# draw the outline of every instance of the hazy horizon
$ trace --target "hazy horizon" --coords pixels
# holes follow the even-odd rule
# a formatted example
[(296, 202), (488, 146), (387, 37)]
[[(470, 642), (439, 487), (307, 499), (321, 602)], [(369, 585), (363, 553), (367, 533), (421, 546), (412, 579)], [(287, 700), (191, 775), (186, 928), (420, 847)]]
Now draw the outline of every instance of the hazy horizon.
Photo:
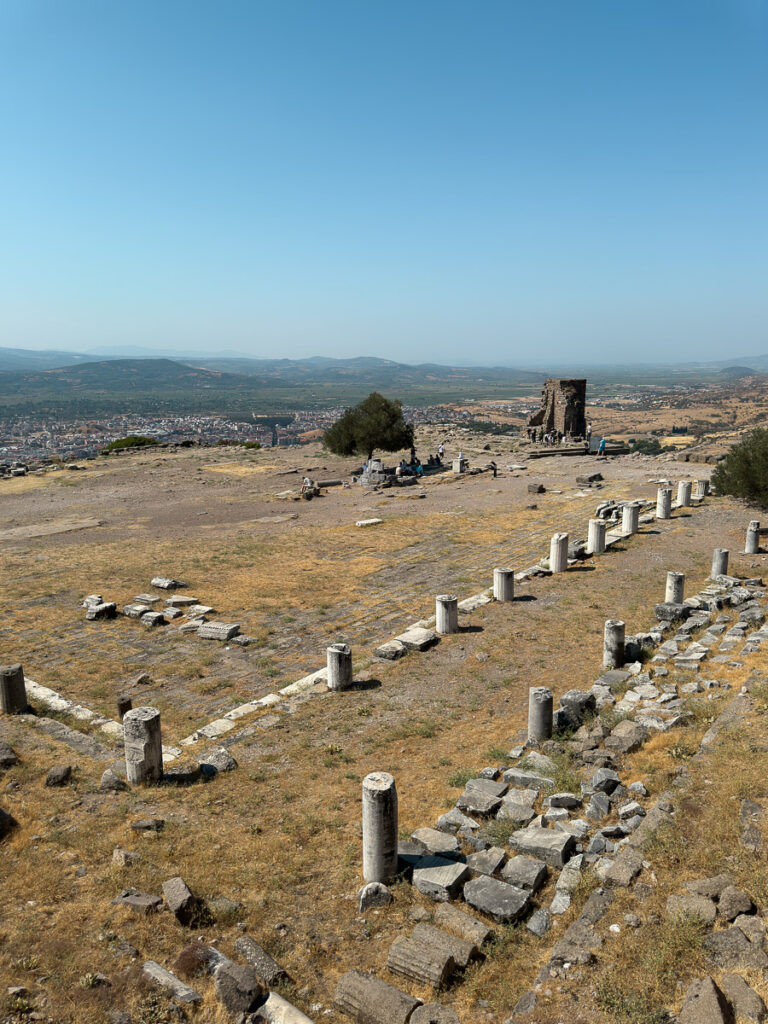
[(493, 0), (477, 7), (449, 0), (373, 5), (350, 0), (284, 3), (225, 0), (215, 8), (198, 0), (106, 6), (94, 0), (11, 0), (0, 9), (0, 108), (4, 116), (6, 158), (0, 166), (4, 228), (0, 245), (0, 346), (81, 352), (129, 346), (213, 357), (224, 351), (254, 358), (373, 355), (401, 362), (485, 366), (649, 365), (730, 359), (729, 352), (768, 353), (768, 59), (767, 0), (684, 0), (618, 6), (613, 0), (525, 5)]

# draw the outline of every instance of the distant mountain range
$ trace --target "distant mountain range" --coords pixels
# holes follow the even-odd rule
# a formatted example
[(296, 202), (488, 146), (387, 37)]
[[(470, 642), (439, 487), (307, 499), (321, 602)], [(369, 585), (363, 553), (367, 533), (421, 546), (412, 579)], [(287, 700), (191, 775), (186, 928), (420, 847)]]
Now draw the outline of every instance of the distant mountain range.
[[(245, 420), (258, 413), (352, 405), (376, 389), (407, 404), (421, 406), (476, 399), (501, 399), (532, 394), (548, 374), (542, 371), (504, 367), (459, 367), (431, 364), (410, 365), (376, 357), (285, 359), (254, 359), (242, 356), (137, 358), (103, 358), (95, 360), (82, 353), (0, 348), (0, 415), (11, 412), (86, 418), (126, 412), (158, 414), (222, 413)], [(642, 383), (670, 383), (685, 381), (737, 380), (768, 368), (768, 355), (714, 363), (651, 367), (559, 367), (554, 371), (561, 376), (587, 376), (595, 389)]]

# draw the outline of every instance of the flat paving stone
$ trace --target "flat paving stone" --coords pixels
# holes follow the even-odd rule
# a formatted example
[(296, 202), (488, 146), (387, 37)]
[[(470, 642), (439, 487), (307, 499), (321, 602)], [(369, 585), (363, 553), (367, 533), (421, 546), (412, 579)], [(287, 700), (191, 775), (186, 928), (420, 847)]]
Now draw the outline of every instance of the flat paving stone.
[(549, 866), (562, 868), (575, 848), (575, 841), (573, 836), (557, 830), (543, 828), (536, 826), (529, 826), (513, 834), (509, 841), (511, 846), (521, 853), (545, 861)]

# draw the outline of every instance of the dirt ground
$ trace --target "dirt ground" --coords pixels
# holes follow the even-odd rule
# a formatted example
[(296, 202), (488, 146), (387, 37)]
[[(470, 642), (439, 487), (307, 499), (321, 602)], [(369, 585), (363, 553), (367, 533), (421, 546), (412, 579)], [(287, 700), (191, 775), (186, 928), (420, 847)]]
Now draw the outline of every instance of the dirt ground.
[[(347, 969), (376, 970), (383, 978), (389, 942), (407, 930), (409, 910), (425, 899), (405, 884), (396, 887), (393, 907), (358, 917), (355, 900), (360, 878), (360, 782), (370, 770), (392, 771), (398, 783), (402, 837), (452, 806), (459, 792), (450, 779), (500, 761), (524, 726), (529, 686), (547, 684), (557, 693), (591, 684), (599, 673), (604, 619), (625, 618), (629, 632), (649, 627), (668, 569), (686, 572), (690, 592), (704, 584), (714, 547), (730, 548), (733, 572), (764, 573), (767, 557), (740, 555), (752, 509), (720, 498), (647, 527), (606, 554), (551, 578), (520, 585), (513, 605), (487, 605), (463, 620), (462, 632), (394, 664), (372, 661), (372, 648), (432, 611), (436, 592), (468, 596), (489, 585), (494, 566), (526, 567), (547, 552), (553, 531), (584, 538), (588, 519), (602, 499), (655, 496), (657, 479), (708, 476), (711, 467), (643, 458), (546, 458), (520, 471), (505, 468), (519, 458), (500, 442), (489, 451), (467, 449), (474, 466), (495, 458), (501, 474), (431, 478), (418, 488), (379, 492), (334, 488), (311, 502), (278, 499), (306, 473), (317, 478), (347, 477), (355, 465), (317, 450), (243, 453), (217, 450), (141, 454), (88, 463), (86, 470), (16, 481), (0, 493), (0, 555), (5, 601), (0, 663), (22, 662), (28, 676), (110, 717), (129, 676), (147, 671), (151, 681), (130, 691), (135, 705), (152, 704), (162, 711), (165, 743), (172, 743), (242, 702), (268, 693), (323, 665), (326, 644), (344, 639), (353, 646), (358, 687), (340, 695), (322, 691), (246, 722), (222, 740), (239, 762), (239, 770), (187, 789), (161, 788), (106, 795), (96, 792), (104, 764), (85, 758), (26, 723), (0, 718), (0, 738), (12, 743), (22, 763), (4, 775), (2, 804), (20, 823), (2, 847), (5, 880), (0, 895), (0, 981), (29, 988), (31, 1004), (58, 1022), (101, 1022), (109, 1008), (132, 1008), (135, 1021), (155, 1021), (136, 972), (147, 958), (171, 967), (182, 948), (201, 934), (231, 956), (240, 924), (284, 964), (295, 983), (288, 994), (315, 1019), (342, 1021), (332, 1009), (334, 982)], [(181, 578), (218, 619), (238, 622), (255, 643), (242, 649), (182, 635), (175, 624), (149, 631), (133, 619), (85, 623), (81, 601), (92, 592), (124, 605), (160, 574)], [(467, 984), (445, 996), (465, 1021), (506, 1021), (518, 995), (530, 986), (545, 953), (511, 932)], [(200, 897), (225, 896), (241, 905), (232, 916), (198, 932), (185, 932), (168, 913), (142, 919), (109, 902), (126, 885), (158, 894), (163, 879), (180, 874)], [(206, 998), (194, 1021), (225, 1021), (207, 980), (194, 981)], [(64, 762), (77, 768), (70, 787), (43, 788), (46, 770)], [(166, 819), (164, 831), (144, 838), (130, 832), (129, 822), (148, 815)], [(141, 852), (141, 861), (127, 869), (111, 865), (115, 845)], [(599, 470), (605, 479), (599, 490), (577, 487), (575, 476)], [(93, 972), (103, 972), (110, 986), (82, 981)], [(384, 522), (360, 529), (354, 522), (373, 516)], [(527, 492), (532, 481), (547, 487), (542, 495)]]

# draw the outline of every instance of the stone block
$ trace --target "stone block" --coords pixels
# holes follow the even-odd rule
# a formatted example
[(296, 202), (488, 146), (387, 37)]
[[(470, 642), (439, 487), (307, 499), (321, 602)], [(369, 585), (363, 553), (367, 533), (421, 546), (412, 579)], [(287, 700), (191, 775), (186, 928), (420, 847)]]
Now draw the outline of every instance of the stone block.
[(762, 999), (747, 983), (739, 974), (725, 974), (721, 979), (721, 989), (728, 1001), (732, 1006), (737, 1018), (742, 1019), (752, 1024), (762, 1024), (768, 1015), (765, 1004)]
[(518, 855), (509, 859), (502, 870), (501, 874), (503, 879), (519, 888), (535, 893), (545, 881), (547, 873), (547, 865), (543, 860), (522, 855)]
[(227, 641), (238, 635), (240, 628), (239, 624), (235, 623), (213, 622), (205, 622), (197, 629), (197, 634), (200, 638), (223, 641)]
[(419, 626), (413, 626), (395, 638), (395, 640), (401, 643), (407, 650), (424, 651), (435, 644), (438, 639), (437, 635), (433, 630), (424, 628)]
[(397, 660), (408, 653), (408, 648), (405, 644), (398, 640), (393, 639), (377, 647), (374, 651), (376, 657), (386, 660)]
[(717, 914), (717, 909), (715, 904), (711, 899), (691, 893), (673, 894), (668, 897), (666, 904), (666, 912), (671, 918), (679, 917), (696, 918), (710, 926), (714, 924)]
[(457, 893), (465, 880), (469, 878), (469, 870), (466, 864), (431, 856), (418, 858), (413, 868), (412, 883), (416, 889), (437, 902), (446, 902)]
[(265, 993), (262, 985), (254, 969), (248, 965), (240, 965), (225, 960), (214, 969), (214, 980), (217, 997), (226, 1009), (234, 1013), (247, 1013), (254, 1009)]
[(510, 845), (521, 854), (545, 861), (549, 865), (553, 867), (562, 868), (572, 853), (575, 847), (575, 841), (573, 836), (562, 832), (531, 825), (526, 828), (520, 830), (512, 835), (509, 841)]
[(471, 943), (479, 949), (486, 943), (495, 937), (493, 929), (481, 921), (450, 903), (441, 903), (435, 908), (434, 920), (436, 924)]
[(430, 828), (419, 828), (412, 835), (410, 839), (429, 853), (453, 859), (459, 856), (460, 852), (459, 842), (454, 836), (446, 832)]
[(176, 876), (163, 882), (162, 888), (165, 901), (179, 923), (190, 928), (196, 921), (199, 915), (199, 903), (181, 877)]
[(530, 892), (500, 880), (484, 876), (465, 883), (463, 894), (465, 901), (471, 906), (495, 920), (504, 923), (515, 921), (527, 910), (530, 903)]
[(478, 790), (465, 790), (459, 798), (457, 802), (457, 807), (461, 810), (480, 816), (486, 816), (494, 814), (499, 808), (502, 802), (500, 798), (491, 795)]
[(436, 826), (439, 830), (456, 835), (460, 829), (466, 829), (473, 831), (480, 827), (478, 822), (464, 814), (455, 807), (452, 810), (440, 816), (436, 822)]
[(501, 869), (506, 857), (505, 851), (498, 847), (489, 847), (487, 850), (479, 851), (467, 857), (467, 864), (473, 877), (481, 875), (493, 875)]
[(499, 798), (503, 797), (509, 788), (507, 783), (499, 782), (485, 778), (476, 778), (466, 781), (465, 790), (475, 790)]
[(707, 977), (693, 982), (686, 991), (682, 1010), (679, 1019), (679, 1024), (733, 1024), (733, 1016), (724, 995), (711, 978)]
[(145, 627), (152, 628), (161, 626), (168, 623), (163, 613), (154, 611), (149, 611), (140, 616), (139, 620)]
[(169, 971), (154, 961), (146, 961), (142, 968), (142, 973), (146, 981), (156, 987), (162, 988), (175, 1000), (184, 1004), (194, 1004), (202, 1001), (202, 996), (184, 983)]
[(235, 949), (248, 963), (254, 970), (261, 981), (265, 986), (272, 987), (288, 979), (287, 972), (260, 946), (249, 936), (242, 936), (235, 941), (234, 945)]
[(374, 976), (357, 971), (350, 971), (341, 976), (337, 984), (334, 999), (335, 1008), (349, 1017), (357, 1024), (407, 1024), (415, 1008), (420, 1004), (419, 1000), (412, 997)]
[(452, 934), (439, 928), (426, 923), (418, 923), (414, 929), (412, 936), (413, 940), (425, 946), (432, 947), (444, 955), (450, 956), (458, 969), (464, 970), (478, 954), (478, 949), (475, 943)]
[(159, 589), (168, 590), (185, 588), (189, 584), (172, 578), (158, 576), (153, 578), (150, 582), (150, 585)]
[(363, 886), (358, 892), (358, 912), (362, 914), (372, 907), (379, 907), (391, 904), (393, 898), (391, 892), (387, 886), (379, 882), (371, 882)]
[(145, 914), (153, 912), (162, 904), (162, 900), (158, 897), (153, 895), (144, 893), (132, 888), (128, 888), (120, 892), (111, 902), (113, 905), (124, 906), (140, 914)]
[(505, 782), (514, 787), (525, 789), (533, 789), (539, 792), (545, 792), (554, 788), (554, 781), (550, 778), (540, 775), (536, 773), (528, 772), (515, 768), (509, 768), (504, 771), (502, 778)]

